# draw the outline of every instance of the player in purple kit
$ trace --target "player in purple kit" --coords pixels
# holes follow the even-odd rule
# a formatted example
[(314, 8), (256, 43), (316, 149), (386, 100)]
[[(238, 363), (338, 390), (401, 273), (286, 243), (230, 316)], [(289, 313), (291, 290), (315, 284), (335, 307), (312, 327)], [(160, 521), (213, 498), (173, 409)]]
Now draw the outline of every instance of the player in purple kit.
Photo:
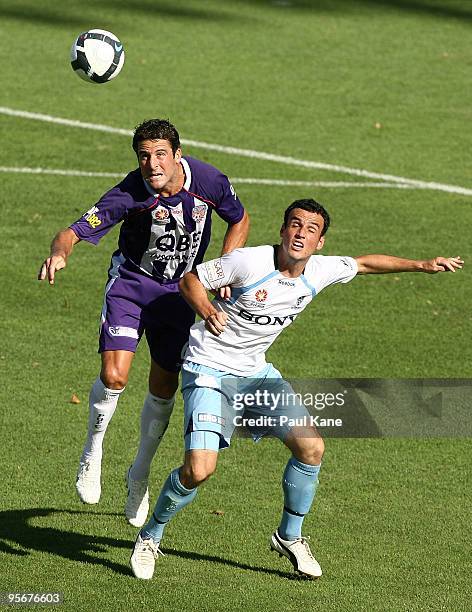
[(178, 293), (178, 283), (181, 276), (201, 262), (210, 240), (212, 209), (228, 224), (222, 247), (222, 255), (245, 244), (249, 226), (248, 216), (227, 177), (214, 167), (195, 159), (182, 156), (178, 132), (169, 121), (154, 119), (144, 122), (135, 129), (132, 145), (140, 165), (108, 192), (78, 220), (55, 236), (51, 245), (50, 255), (42, 264), (38, 277), (54, 285), (56, 272), (64, 268), (75, 244), (83, 240), (96, 244), (116, 224), (122, 222), (117, 249), (111, 259), (102, 312), (99, 345), (101, 356), (101, 371), (90, 391), (90, 408), (87, 437), (80, 461), (76, 486), (79, 497), (84, 503), (97, 504), (101, 494), (101, 468), (103, 439), (119, 398), (127, 383), (130, 368), (140, 337), (145, 333), (151, 356), (148, 392), (141, 415), (141, 438), (136, 458), (127, 475), (128, 495), (125, 513), (130, 524), (141, 526), (146, 519), (149, 505), (147, 484), (151, 462), (168, 424), (178, 383), (182, 349), (187, 340), (195, 314)]

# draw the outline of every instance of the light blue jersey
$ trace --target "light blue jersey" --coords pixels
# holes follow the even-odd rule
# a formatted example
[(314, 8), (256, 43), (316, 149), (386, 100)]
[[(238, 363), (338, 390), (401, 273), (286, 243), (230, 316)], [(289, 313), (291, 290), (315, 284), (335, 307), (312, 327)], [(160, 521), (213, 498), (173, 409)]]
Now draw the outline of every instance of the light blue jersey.
[(302, 275), (295, 278), (284, 276), (275, 266), (275, 250), (272, 245), (237, 249), (222, 257), (200, 264), (197, 268), (199, 279), (207, 289), (215, 290), (226, 285), (231, 285), (232, 298), (228, 301), (216, 299), (213, 304), (228, 315), (227, 325), (218, 338), (205, 329), (204, 321), (197, 323), (191, 329), (188, 348), (185, 359), (191, 362), (204, 365), (236, 375), (250, 376), (266, 367), (265, 353), (283, 330), (290, 325), (320, 291), (334, 283), (346, 283), (353, 279), (358, 271), (355, 259), (348, 257), (314, 255), (309, 260)]

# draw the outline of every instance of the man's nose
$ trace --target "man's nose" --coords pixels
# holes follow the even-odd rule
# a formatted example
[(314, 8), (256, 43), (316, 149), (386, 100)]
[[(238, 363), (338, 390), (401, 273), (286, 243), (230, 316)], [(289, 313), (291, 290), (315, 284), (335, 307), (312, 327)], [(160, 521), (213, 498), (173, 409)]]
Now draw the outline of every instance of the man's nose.
[(157, 157), (151, 156), (149, 159), (149, 164), (152, 169), (154, 169), (158, 167), (158, 165), (159, 161)]

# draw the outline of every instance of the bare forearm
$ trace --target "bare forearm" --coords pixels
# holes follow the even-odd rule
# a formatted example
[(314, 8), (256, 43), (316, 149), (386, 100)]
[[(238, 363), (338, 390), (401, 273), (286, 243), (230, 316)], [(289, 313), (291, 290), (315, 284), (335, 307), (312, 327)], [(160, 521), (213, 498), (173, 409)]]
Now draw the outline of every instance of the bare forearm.
[(358, 271), (359, 274), (370, 274), (375, 273), (379, 274), (397, 272), (414, 272), (421, 271), (421, 261), (401, 258), (387, 255), (377, 254), (370, 254), (357, 257)]
[(74, 246), (79, 240), (79, 239), (72, 229), (68, 228), (61, 231), (56, 235), (51, 244), (50, 251), (50, 257), (59, 256), (63, 257), (65, 260), (69, 257), (72, 252)]
[(180, 281), (179, 286), (180, 292), (186, 301), (201, 318), (205, 320), (212, 314), (216, 313), (216, 310), (209, 299), (206, 289), (200, 281), (196, 272), (192, 271), (185, 274)]
[(237, 248), (243, 247), (245, 244), (248, 236), (249, 228), (249, 217), (245, 210), (244, 212), (244, 216), (237, 224), (229, 225), (224, 238), (221, 253), (223, 255), (232, 251)]
[(459, 257), (450, 258), (438, 257), (428, 260), (416, 260), (401, 258), (393, 256), (377, 254), (359, 256), (355, 258), (358, 265), (358, 274), (377, 274), (401, 272), (418, 272), (433, 273), (449, 271), (454, 271), (462, 268), (463, 260)]
[(38, 274), (38, 280), (42, 281), (48, 278), (49, 284), (53, 285), (55, 281), (55, 274), (57, 271), (65, 268), (67, 264), (67, 260), (71, 253), (75, 244), (79, 242), (80, 240), (70, 227), (58, 233), (53, 240), (50, 249), (50, 256), (44, 260)]

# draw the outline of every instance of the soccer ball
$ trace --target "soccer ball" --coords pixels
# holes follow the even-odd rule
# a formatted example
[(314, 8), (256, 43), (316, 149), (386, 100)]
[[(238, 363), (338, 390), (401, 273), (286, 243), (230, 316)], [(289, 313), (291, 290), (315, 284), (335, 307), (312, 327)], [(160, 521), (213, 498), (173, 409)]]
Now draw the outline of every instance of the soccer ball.
[(103, 83), (109, 81), (117, 76), (120, 72), (123, 66), (125, 57), (123, 46), (117, 37), (113, 33), (99, 29), (94, 29), (81, 33), (74, 42), (71, 49), (71, 65), (76, 74), (85, 81), (96, 83)]

